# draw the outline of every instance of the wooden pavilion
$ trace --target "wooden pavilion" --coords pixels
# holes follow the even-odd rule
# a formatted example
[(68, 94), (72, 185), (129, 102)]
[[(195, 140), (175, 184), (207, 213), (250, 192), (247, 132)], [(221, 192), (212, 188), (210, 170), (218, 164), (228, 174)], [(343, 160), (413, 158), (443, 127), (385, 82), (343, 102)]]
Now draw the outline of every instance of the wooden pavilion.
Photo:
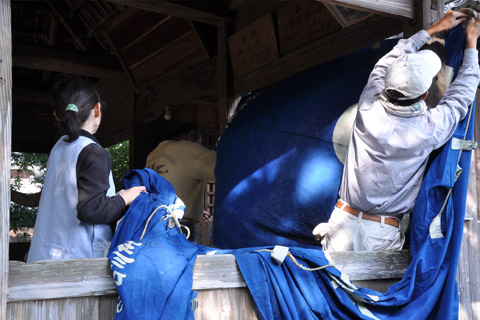
[[(207, 133), (206, 146), (212, 148), (233, 114), (239, 96), (400, 33), (406, 36), (430, 25), (443, 15), (444, 9), (455, 6), (478, 6), (477, 1), (411, 0), (306, 0), (302, 1), (288, 0), (100, 0), (28, 1), (0, 0), (0, 217), (1, 221), (0, 234), (0, 319), (113, 319), (116, 305), (116, 290), (106, 258), (63, 261), (49, 261), (29, 264), (9, 260), (10, 165), (12, 152), (29, 152), (48, 153), (56, 140), (50, 97), (47, 90), (54, 73), (62, 72), (87, 76), (93, 80), (106, 101), (105, 119), (97, 136), (104, 148), (129, 139), (131, 168), (143, 168), (147, 155), (175, 124), (190, 121), (195, 122)], [(194, 290), (200, 290), (195, 305), (196, 319), (252, 319), (257, 317), (250, 297), (233, 256), (199, 256), (194, 271)], [(457, 277), (460, 291), (460, 319), (480, 319), (480, 260), (477, 167), (480, 171), (480, 154), (478, 150), (473, 153), (467, 216)], [(364, 254), (340, 253), (332, 256), (337, 266), (359, 285), (383, 291), (401, 277), (408, 264), (409, 254), (403, 251)], [(164, 119), (167, 107), (173, 116), (171, 120)], [(480, 135), (477, 128), (476, 141)]]

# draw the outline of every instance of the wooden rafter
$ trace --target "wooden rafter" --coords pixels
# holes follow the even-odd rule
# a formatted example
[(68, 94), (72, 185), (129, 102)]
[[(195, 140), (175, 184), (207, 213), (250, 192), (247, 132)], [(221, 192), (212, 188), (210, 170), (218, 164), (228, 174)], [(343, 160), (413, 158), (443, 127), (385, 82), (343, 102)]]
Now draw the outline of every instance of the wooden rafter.
[(75, 43), (78, 47), (79, 48), (86, 51), (86, 47), (80, 38), (73, 29), (67, 22), (63, 17), (67, 15), (66, 14), (62, 12), (59, 11), (51, 1), (46, 0), (46, 3), (49, 5), (53, 12), (56, 18), (63, 26), (72, 37), (74, 39)]
[(15, 44), (13, 46), (13, 65), (16, 66), (40, 70), (44, 70), (74, 74), (99, 78), (112, 79), (125, 79), (126, 76), (118, 62), (116, 56), (101, 55), (97, 55), (74, 51), (61, 51), (56, 49)]
[(197, 9), (171, 2), (160, 0), (104, 0), (118, 5), (122, 5), (135, 8), (164, 14), (199, 22), (217, 25), (229, 20), (233, 20), (233, 17), (229, 16), (220, 16), (220, 15)]
[(400, 16), (405, 18), (414, 19), (415, 17), (415, 5), (414, 0), (384, 0), (380, 1), (364, 0), (315, 0), (323, 3), (340, 6), (382, 15), (393, 16)]

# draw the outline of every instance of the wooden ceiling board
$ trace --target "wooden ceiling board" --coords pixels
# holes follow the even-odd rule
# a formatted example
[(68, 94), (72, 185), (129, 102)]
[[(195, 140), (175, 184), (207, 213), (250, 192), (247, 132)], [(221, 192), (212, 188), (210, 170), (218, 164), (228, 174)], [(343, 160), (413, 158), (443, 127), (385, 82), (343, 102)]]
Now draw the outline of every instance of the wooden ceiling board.
[(131, 70), (132, 75), (139, 87), (143, 87), (153, 80), (165, 79), (181, 73), (194, 67), (200, 63), (209, 59), (209, 57), (201, 41), (196, 33), (192, 31), (179, 40), (172, 43), (154, 56), (137, 67)]
[(328, 35), (283, 56), (272, 63), (241, 77), (235, 79), (235, 96), (240, 96), (245, 93), (253, 90), (261, 88), (313, 67), (354, 51), (401, 32), (403, 26), (401, 21), (387, 17), (377, 16), (374, 15), (352, 26), (340, 30), (332, 34)]
[(172, 17), (173, 18), (169, 19), (158, 25), (140, 38), (134, 43), (123, 49), (119, 48), (120, 52), (125, 62), (130, 69), (134, 68), (144, 61), (155, 55), (159, 51), (163, 50), (174, 42), (183, 37), (188, 33), (193, 32), (193, 28), (190, 22), (186, 20)]
[(165, 20), (168, 16), (158, 13), (140, 10), (136, 10), (120, 21), (122, 22), (118, 23), (108, 31), (117, 48), (121, 50), (134, 43), (140, 38), (142, 34), (146, 33), (154, 28)]
[[(276, 11), (281, 7), (285, 5), (286, 1), (270, 0), (253, 1), (251, 0), (242, 0), (238, 1), (231, 1), (231, 8), (233, 8), (232, 5), (235, 5), (235, 10), (237, 10), (237, 15), (235, 21), (235, 30), (237, 31), (244, 28), (255, 21), (269, 13)], [(235, 4), (233, 2), (239, 2)]]

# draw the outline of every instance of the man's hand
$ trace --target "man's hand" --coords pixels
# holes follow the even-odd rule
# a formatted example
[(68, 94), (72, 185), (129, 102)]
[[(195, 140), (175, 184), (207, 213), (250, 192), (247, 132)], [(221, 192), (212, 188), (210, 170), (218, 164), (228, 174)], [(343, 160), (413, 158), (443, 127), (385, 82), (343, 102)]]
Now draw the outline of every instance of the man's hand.
[(468, 16), (468, 15), (464, 13), (456, 11), (454, 11), (448, 10), (442, 18), (429, 28), (426, 31), (432, 36), (437, 33), (440, 32), (449, 30), (453, 28), (459, 24), (465, 22)]
[(466, 29), (467, 41), (466, 47), (469, 48), (476, 48), (477, 46), (477, 40), (480, 35), (480, 16), (479, 14), (477, 19), (476, 19), (472, 17), (469, 21)]
[(209, 212), (205, 210), (203, 211), (202, 222), (211, 222), (213, 219), (213, 215)]

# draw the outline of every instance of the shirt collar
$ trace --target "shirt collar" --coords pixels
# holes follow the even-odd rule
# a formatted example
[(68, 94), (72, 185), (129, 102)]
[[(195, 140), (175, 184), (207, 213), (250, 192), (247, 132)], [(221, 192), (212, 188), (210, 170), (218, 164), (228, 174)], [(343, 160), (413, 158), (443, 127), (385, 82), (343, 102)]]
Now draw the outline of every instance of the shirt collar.
[(100, 145), (99, 141), (90, 133), (89, 132), (82, 129), (80, 131), (80, 135), (91, 139), (95, 142)]

